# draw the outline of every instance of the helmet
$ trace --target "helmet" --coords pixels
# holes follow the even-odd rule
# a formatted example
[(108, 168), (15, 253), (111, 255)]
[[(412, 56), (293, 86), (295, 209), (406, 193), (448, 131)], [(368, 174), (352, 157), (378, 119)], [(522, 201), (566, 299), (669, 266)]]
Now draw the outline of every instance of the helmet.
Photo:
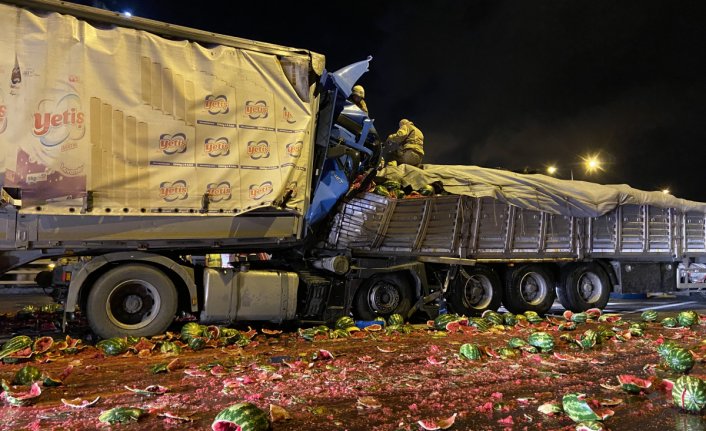
[(361, 98), (365, 98), (365, 93), (364, 88), (360, 85), (355, 85), (352, 89), (352, 95), (357, 96)]

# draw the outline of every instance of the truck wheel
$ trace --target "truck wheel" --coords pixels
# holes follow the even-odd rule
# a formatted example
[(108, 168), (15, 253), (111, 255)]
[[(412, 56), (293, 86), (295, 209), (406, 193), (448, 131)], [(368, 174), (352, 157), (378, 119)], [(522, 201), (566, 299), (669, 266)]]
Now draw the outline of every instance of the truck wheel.
[(501, 302), (501, 285), (499, 277), (491, 268), (483, 267), (460, 267), (458, 273), (449, 286), (448, 302), (452, 309), (455, 313), (470, 316), (482, 314), (483, 311), (490, 310), (496, 311), (500, 306)]
[(566, 308), (575, 312), (580, 312), (592, 308), (598, 308), (603, 309), (607, 304), (610, 296), (611, 286), (608, 277), (599, 265), (592, 263), (582, 263), (584, 264), (570, 265), (566, 266), (562, 272), (562, 287), (559, 288), (565, 291), (559, 295), (561, 300), (563, 295), (565, 297), (561, 304)]
[(406, 317), (412, 306), (413, 296), (411, 287), (408, 278), (400, 274), (379, 274), (372, 277), (363, 284), (356, 292), (353, 303), (353, 310), (356, 317), (361, 320), (372, 320), (378, 317), (387, 317), (393, 314), (400, 314)]
[(125, 264), (108, 271), (97, 279), (90, 291), (87, 302), (87, 317), (92, 330), (102, 338), (122, 336), (153, 336), (164, 332), (172, 322), (176, 313), (178, 300), (176, 288), (168, 276), (152, 266), (141, 264)]
[(550, 310), (555, 300), (555, 282), (550, 272), (540, 265), (527, 265), (509, 269), (506, 275), (503, 296), (503, 303), (508, 310), (514, 313), (521, 313), (527, 311), (532, 311), (543, 314)]

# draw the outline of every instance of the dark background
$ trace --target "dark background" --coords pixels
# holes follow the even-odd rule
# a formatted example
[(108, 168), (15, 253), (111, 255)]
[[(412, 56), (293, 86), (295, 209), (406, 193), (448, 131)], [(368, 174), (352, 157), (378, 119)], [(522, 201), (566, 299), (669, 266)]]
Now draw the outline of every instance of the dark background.
[[(556, 164), (562, 178), (573, 177), (603, 183), (626, 183), (646, 191), (668, 188), (678, 197), (706, 202), (706, 128), (704, 102), (706, 91), (706, 1), (535, 0), (399, 1), (339, 2), (203, 1), (199, 2), (110, 0), (78, 2), (119, 11), (130, 10), (134, 15), (225, 34), (306, 49), (325, 54), (329, 71), (373, 55), (370, 72), (361, 79), (370, 112), (381, 135), (395, 131), (400, 117), (414, 121), (425, 133), (425, 163), (474, 165), (543, 171), (548, 164)], [(580, 157), (599, 153), (606, 169), (590, 175), (584, 172)]]

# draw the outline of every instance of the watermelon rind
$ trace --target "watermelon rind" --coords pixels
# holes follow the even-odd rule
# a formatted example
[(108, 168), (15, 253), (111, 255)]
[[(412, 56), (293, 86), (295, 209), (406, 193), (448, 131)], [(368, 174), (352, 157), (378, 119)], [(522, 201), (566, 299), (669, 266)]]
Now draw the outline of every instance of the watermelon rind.
[(619, 375), (617, 378), (620, 385), (623, 390), (629, 393), (637, 394), (651, 387), (652, 382), (648, 380), (642, 379), (632, 375)]
[(6, 358), (16, 352), (27, 348), (28, 347), (32, 346), (32, 340), (29, 336), (21, 335), (14, 337), (5, 343), (0, 351), (0, 359)]
[(678, 407), (693, 413), (698, 413), (702, 411), (706, 405), (706, 382), (698, 378), (690, 376), (681, 376), (676, 381), (672, 389), (672, 396), (674, 404)]
[(337, 329), (346, 330), (347, 328), (355, 326), (355, 323), (352, 317), (348, 316), (340, 316), (336, 321), (333, 328)]
[(563, 396), (562, 401), (562, 406), (564, 411), (570, 418), (576, 422), (593, 421), (598, 421), (602, 418), (596, 414), (582, 397), (581, 394), (571, 393)]
[(117, 407), (102, 412), (99, 416), (99, 421), (108, 424), (125, 423), (138, 421), (140, 417), (146, 413), (142, 409), (133, 407)]
[(193, 338), (205, 336), (204, 331), (205, 327), (195, 322), (188, 322), (182, 327), (181, 332), (181, 339), (186, 343), (190, 343), (188, 342)]
[(645, 322), (653, 322), (657, 320), (658, 316), (657, 312), (654, 310), (645, 310), (641, 315), (641, 319)]
[(265, 412), (252, 403), (243, 402), (232, 405), (222, 410), (215, 418), (212, 424), (212, 431), (219, 431), (236, 430), (245, 431), (266, 431), (270, 429), (270, 424), (268, 416)]

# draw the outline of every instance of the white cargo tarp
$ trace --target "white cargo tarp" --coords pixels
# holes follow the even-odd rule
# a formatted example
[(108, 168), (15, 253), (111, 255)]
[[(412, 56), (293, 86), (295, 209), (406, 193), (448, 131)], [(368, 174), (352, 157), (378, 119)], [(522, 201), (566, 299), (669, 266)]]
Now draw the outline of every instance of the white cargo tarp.
[(304, 70), (289, 71), (289, 80), (277, 56), (225, 46), (205, 47), (193, 42), (168, 40), (146, 32), (125, 28), (96, 28), (74, 17), (54, 13), (41, 16), (12, 6), (0, 5), (0, 181), (5, 187), (21, 188), (24, 212), (61, 213), (81, 211), (87, 191), (93, 191), (94, 214), (151, 214), (165, 213), (199, 214), (206, 200), (209, 212), (240, 212), (266, 205), (293, 189), (288, 206), (303, 213), (309, 187), (309, 169), (313, 138), (312, 130), (314, 102), (307, 83), (300, 80), (308, 74), (308, 64), (299, 64)]
[(682, 199), (660, 192), (648, 192), (635, 189), (625, 185), (603, 185), (581, 181), (563, 180), (540, 174), (521, 174), (503, 170), (469, 166), (445, 165), (424, 165), (424, 170), (407, 165), (387, 167), (377, 175), (399, 181), (404, 185), (410, 185), (415, 189), (439, 180), (448, 193), (477, 197), (490, 197), (521, 208), (579, 217), (597, 217), (609, 212), (618, 206), (627, 204), (648, 205), (664, 208), (674, 208), (684, 212), (691, 211), (706, 212), (706, 204)]

